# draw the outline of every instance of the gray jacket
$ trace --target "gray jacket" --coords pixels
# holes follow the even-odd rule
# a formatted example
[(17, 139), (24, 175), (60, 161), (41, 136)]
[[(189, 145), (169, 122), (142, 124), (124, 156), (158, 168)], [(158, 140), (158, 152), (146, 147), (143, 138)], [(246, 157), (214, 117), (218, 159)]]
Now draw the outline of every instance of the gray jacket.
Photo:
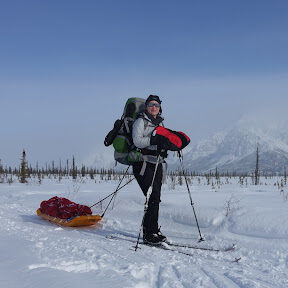
[[(133, 142), (136, 147), (142, 149), (144, 148), (148, 150), (156, 151), (157, 149), (157, 145), (152, 145), (150, 144), (150, 140), (152, 133), (157, 126), (152, 123), (152, 122), (144, 112), (143, 117), (136, 119), (133, 125), (132, 134)], [(157, 156), (151, 155), (143, 155), (143, 160), (155, 164), (157, 161)], [(162, 157), (160, 157), (160, 158), (160, 163), (164, 162)], [(163, 122), (162, 121), (159, 125), (159, 126), (163, 126)]]

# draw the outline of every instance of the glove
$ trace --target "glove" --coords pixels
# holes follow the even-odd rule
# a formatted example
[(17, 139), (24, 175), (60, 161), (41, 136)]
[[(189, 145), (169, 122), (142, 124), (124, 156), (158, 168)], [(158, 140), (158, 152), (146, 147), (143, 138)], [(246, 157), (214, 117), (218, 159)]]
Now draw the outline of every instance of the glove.
[(168, 154), (166, 150), (161, 150), (160, 152), (160, 156), (163, 158), (167, 158), (168, 156)]
[(159, 141), (158, 136), (157, 134), (153, 135), (155, 130), (154, 130), (150, 138), (150, 145), (157, 145)]

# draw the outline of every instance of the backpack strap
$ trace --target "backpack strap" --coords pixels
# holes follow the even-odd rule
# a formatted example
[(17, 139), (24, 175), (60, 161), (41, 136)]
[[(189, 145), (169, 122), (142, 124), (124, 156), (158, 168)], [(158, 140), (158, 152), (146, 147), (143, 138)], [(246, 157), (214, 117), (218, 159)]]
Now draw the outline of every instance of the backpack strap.
[[(147, 156), (150, 155), (157, 156), (157, 152), (158, 153), (156, 150), (151, 150), (144, 148), (145, 149), (141, 149), (141, 153), (143, 156), (143, 162), (142, 167), (139, 174), (141, 176), (143, 176), (145, 172), (147, 165)], [(150, 123), (154, 124), (153, 123), (151, 120), (146, 118), (143, 112), (137, 114), (137, 118), (135, 119), (142, 118), (144, 122), (144, 129), (146, 129)], [(162, 121), (159, 125), (160, 126), (164, 126)]]
[(134, 119), (130, 117), (126, 117), (123, 119), (127, 134), (128, 133), (129, 134), (131, 132), (129, 126), (129, 122), (134, 121)]
[(145, 171), (147, 166), (147, 161), (145, 160), (144, 159), (142, 167), (139, 174), (140, 176), (144, 176)]

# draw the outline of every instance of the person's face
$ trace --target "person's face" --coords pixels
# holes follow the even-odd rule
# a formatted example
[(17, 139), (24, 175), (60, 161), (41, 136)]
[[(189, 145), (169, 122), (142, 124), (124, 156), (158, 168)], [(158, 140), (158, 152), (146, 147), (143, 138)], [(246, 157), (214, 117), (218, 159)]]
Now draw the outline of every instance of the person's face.
[(160, 104), (156, 101), (153, 100), (151, 101), (147, 104), (147, 109), (148, 113), (152, 115), (154, 117), (156, 117), (158, 114), (160, 110)]

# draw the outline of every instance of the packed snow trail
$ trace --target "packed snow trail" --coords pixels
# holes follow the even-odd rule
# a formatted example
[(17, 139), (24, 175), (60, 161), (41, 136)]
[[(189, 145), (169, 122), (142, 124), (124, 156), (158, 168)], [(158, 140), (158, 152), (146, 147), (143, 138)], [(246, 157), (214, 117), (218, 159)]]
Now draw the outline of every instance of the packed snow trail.
[[(283, 199), (274, 183), (276, 179), (267, 179), (267, 185), (240, 187), (235, 177), (233, 184), (224, 185), (216, 192), (207, 185), (195, 183), (191, 187), (199, 224), (207, 244), (212, 247), (225, 247), (232, 243), (237, 243), (237, 250), (228, 253), (193, 250), (193, 257), (142, 245), (136, 253), (133, 248), (133, 243), (126, 241), (111, 241), (105, 237), (118, 233), (136, 235), (142, 218), (144, 200), (136, 183), (131, 183), (117, 195), (113, 210), (108, 210), (101, 224), (95, 227), (77, 229), (60, 227), (42, 219), (35, 214), (42, 200), (46, 200), (54, 196), (66, 197), (81, 204), (91, 204), (112, 192), (117, 185), (116, 181), (106, 182), (87, 179), (75, 183), (70, 179), (63, 179), (59, 184), (57, 180), (43, 180), (41, 186), (35, 183), (21, 184), (17, 183), (7, 184), (0, 184), (0, 287), (42, 288), (59, 287), (160, 287), (208, 287), (242, 287), (288, 287), (288, 220), (288, 202)], [(164, 185), (160, 210), (160, 222), (163, 234), (167, 236), (169, 240), (181, 243), (194, 245), (199, 236), (185, 187), (176, 186), (176, 190), (169, 190), (169, 185)], [(237, 257), (242, 257), (238, 264), (230, 261)], [(95, 207), (94, 213), (101, 212), (101, 207)], [(230, 208), (227, 215), (227, 204), (230, 200)]]

